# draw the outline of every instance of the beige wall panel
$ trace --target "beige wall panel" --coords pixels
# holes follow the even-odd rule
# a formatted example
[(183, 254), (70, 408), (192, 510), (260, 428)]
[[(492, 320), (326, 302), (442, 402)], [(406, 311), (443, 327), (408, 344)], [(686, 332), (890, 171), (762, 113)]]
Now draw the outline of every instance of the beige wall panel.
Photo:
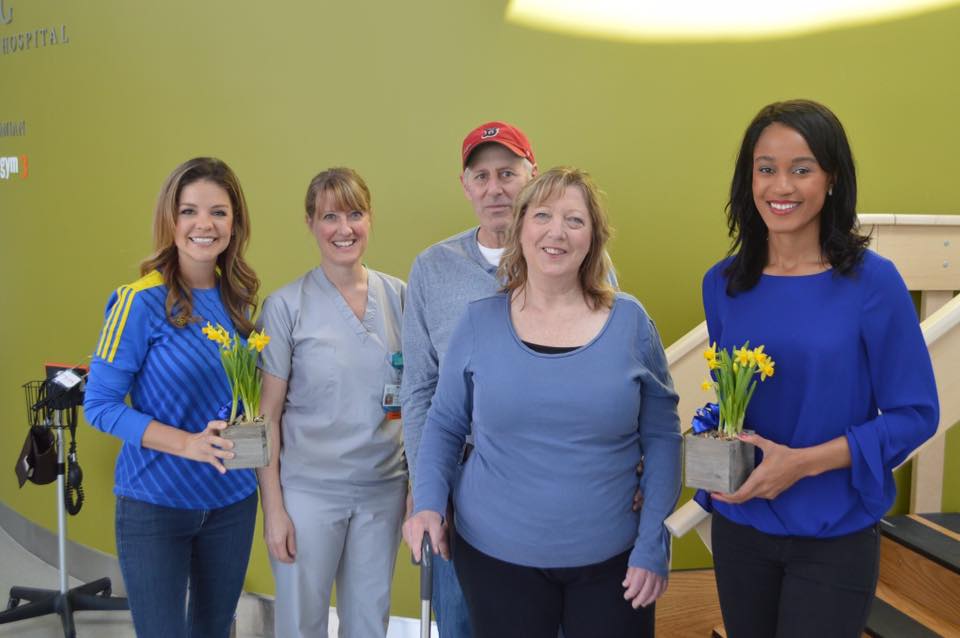
[(883, 227), (881, 233), (874, 232), (875, 236), (872, 248), (895, 263), (910, 290), (933, 290), (954, 291), (960, 289), (960, 227), (943, 225), (921, 226), (893, 225)]

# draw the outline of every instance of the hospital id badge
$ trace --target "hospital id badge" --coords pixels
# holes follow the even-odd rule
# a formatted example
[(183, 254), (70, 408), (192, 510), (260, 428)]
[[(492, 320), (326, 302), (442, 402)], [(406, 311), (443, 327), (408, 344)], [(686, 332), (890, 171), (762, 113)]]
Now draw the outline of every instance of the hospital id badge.
[(396, 384), (385, 384), (382, 399), (382, 407), (388, 411), (399, 411), (401, 406), (400, 401), (400, 385)]

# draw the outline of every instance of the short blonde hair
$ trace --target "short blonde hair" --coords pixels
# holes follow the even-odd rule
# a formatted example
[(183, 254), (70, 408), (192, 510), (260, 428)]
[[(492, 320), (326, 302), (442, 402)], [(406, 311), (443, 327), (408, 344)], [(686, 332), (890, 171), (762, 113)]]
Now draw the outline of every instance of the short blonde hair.
[(587, 172), (573, 167), (556, 167), (531, 180), (521, 191), (514, 201), (512, 221), (508, 230), (505, 248), (497, 273), (503, 284), (502, 291), (512, 293), (523, 288), (528, 281), (527, 266), (520, 242), (521, 229), (529, 206), (560, 198), (568, 187), (579, 187), (584, 197), (591, 222), (591, 245), (579, 269), (579, 280), (584, 297), (591, 308), (612, 307), (615, 293), (610, 281), (611, 264), (606, 252), (606, 245), (613, 233), (605, 210), (601, 203), (601, 192)]

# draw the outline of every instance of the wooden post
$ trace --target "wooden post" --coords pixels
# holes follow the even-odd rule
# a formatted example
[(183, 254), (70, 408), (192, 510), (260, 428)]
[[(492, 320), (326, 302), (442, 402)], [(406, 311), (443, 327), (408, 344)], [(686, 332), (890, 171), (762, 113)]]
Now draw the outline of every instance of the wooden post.
[[(913, 459), (910, 513), (938, 513), (942, 511), (942, 505), (946, 436), (940, 436), (921, 450)], [(952, 299), (953, 291), (922, 291), (920, 308), (921, 319), (925, 319)]]

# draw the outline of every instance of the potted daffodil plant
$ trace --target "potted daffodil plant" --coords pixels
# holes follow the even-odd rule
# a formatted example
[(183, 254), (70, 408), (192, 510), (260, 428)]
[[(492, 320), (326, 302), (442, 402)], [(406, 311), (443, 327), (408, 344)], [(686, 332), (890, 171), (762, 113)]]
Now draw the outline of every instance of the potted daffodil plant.
[(223, 326), (207, 324), (202, 330), (208, 339), (218, 344), (222, 364), (231, 388), (232, 398), (230, 406), (225, 406), (220, 417), (227, 421), (228, 425), (222, 432), (221, 436), (234, 442), (234, 458), (223, 460), (224, 466), (230, 469), (263, 467), (269, 463), (271, 445), (268, 423), (260, 411), (261, 385), (261, 375), (257, 365), (258, 356), (271, 340), (263, 331), (252, 331), (245, 341), (237, 334), (231, 335)]
[(733, 493), (740, 487), (755, 467), (754, 446), (741, 440), (739, 436), (743, 431), (746, 409), (759, 383), (774, 375), (775, 362), (764, 350), (762, 345), (752, 349), (746, 341), (740, 348), (735, 347), (729, 352), (725, 349), (718, 350), (715, 343), (703, 353), (708, 366), (709, 378), (703, 382), (703, 390), (716, 392), (718, 403), (710, 403), (697, 411), (693, 419), (693, 431), (684, 438), (684, 459), (686, 486), (714, 492)]

